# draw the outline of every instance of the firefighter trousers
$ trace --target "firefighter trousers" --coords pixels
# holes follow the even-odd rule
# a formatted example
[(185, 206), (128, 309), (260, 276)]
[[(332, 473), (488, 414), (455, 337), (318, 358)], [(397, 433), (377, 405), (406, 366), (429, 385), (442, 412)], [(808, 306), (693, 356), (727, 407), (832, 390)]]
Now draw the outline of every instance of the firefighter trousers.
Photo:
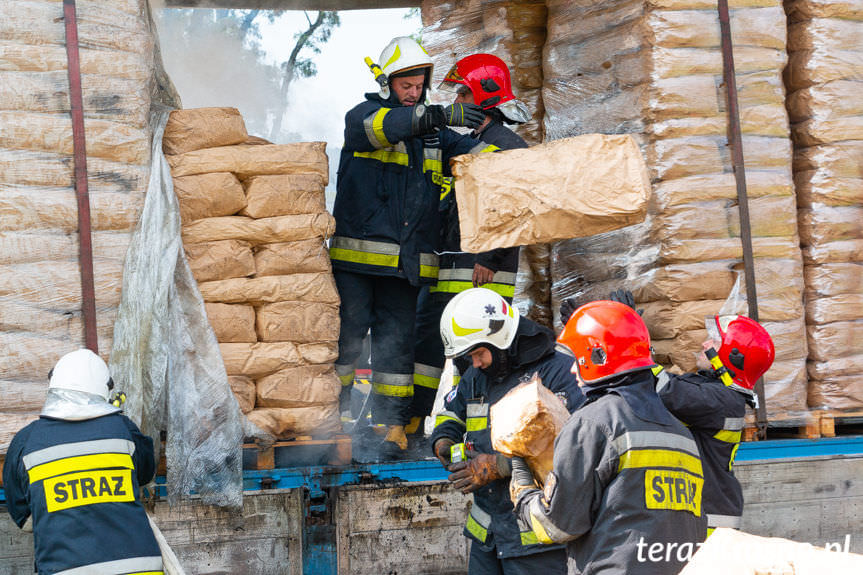
[(495, 548), (488, 550), (483, 550), (481, 546), (472, 541), (469, 558), (468, 569), (468, 575), (567, 575), (567, 557), (565, 549), (559, 548), (519, 557), (503, 558), (498, 557)]
[(414, 389), (413, 384), (414, 330), (419, 288), (411, 285), (406, 279), (389, 276), (378, 276), (334, 270), (334, 276), (341, 300), (340, 315), (339, 357), (336, 362), (336, 370), (342, 383), (340, 402), (343, 412), (350, 404), (350, 396), (356, 364), (362, 352), (364, 336), (371, 330), (372, 403), (371, 410), (373, 422), (388, 425), (403, 425), (409, 422)]

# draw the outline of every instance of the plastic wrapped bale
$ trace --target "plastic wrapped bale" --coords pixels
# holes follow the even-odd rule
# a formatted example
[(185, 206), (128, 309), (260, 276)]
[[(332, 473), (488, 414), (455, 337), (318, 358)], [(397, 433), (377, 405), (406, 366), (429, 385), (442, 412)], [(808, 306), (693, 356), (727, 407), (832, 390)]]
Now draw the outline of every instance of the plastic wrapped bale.
[[(608, 297), (612, 289), (632, 289), (656, 343), (657, 359), (691, 368), (703, 334), (695, 326), (698, 314), (719, 310), (730, 295), (743, 256), (736, 188), (727, 138), (726, 98), (717, 4), (695, 0), (597, 2), (549, 0), (548, 36), (543, 64), (544, 125), (547, 140), (589, 133), (634, 134), (644, 151), (653, 188), (645, 224), (605, 234), (555, 244), (552, 257), (552, 299), (555, 305), (566, 296), (581, 302)], [(761, 318), (780, 332), (787, 326), (800, 327), (803, 309), (797, 211), (792, 172), (793, 159), (782, 74), (786, 61), (786, 17), (780, 0), (757, 0), (732, 4), (730, 14), (754, 257)], [(789, 348), (766, 377), (768, 415), (805, 410), (805, 378), (799, 366), (807, 354), (805, 343)], [(746, 312), (745, 303), (732, 313)]]
[(863, 104), (858, 96), (863, 86), (863, 11), (849, 3), (827, 3), (815, 0), (791, 0), (785, 3), (789, 19), (788, 34), (789, 61), (785, 75), (795, 152), (794, 173), (798, 201), (800, 237), (805, 256), (806, 319), (809, 348), (809, 406), (837, 409), (863, 407), (863, 400), (854, 379), (863, 377), (863, 341), (858, 336), (857, 324), (863, 321), (863, 300), (860, 296), (863, 280), (863, 168), (859, 160), (863, 147)]
[[(10, 439), (24, 424), (38, 416), (47, 390), (48, 371), (63, 354), (84, 346), (76, 189), (74, 185), (73, 139), (63, 3), (50, 0), (11, 0), (4, 2), (0, 30), (0, 176), (0, 336), (5, 354), (0, 365), (0, 391), (5, 399), (0, 407), (0, 454), (5, 453)], [(153, 130), (150, 120), (151, 99), (158, 96), (156, 81), (155, 34), (151, 28), (145, 0), (120, 0), (110, 3), (82, 0), (76, 4), (87, 160), (96, 306), (96, 327), (100, 356), (108, 360), (120, 296), (123, 264), (130, 238), (143, 205), (151, 154), (150, 141)]]
[(531, 380), (512, 389), (490, 408), (490, 430), (493, 449), (508, 457), (521, 456), (528, 464), (539, 486), (543, 486), (548, 475), (553, 469), (554, 441), (570, 415), (563, 402), (556, 395), (543, 385), (538, 375), (534, 374)]

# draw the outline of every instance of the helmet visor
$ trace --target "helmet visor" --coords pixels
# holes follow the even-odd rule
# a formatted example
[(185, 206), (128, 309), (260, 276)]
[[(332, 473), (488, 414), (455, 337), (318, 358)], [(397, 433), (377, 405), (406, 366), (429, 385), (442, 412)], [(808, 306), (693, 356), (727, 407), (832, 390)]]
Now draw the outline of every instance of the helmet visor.
[(719, 316), (712, 316), (705, 319), (705, 326), (708, 333), (709, 337), (717, 342), (721, 342), (723, 338), (723, 334), (727, 332), (729, 324), (739, 317), (736, 315), (723, 315)]
[(467, 88), (467, 83), (463, 77), (459, 73), (457, 69), (457, 65), (453, 65), (448, 72), (441, 83), (439, 84), (438, 89), (445, 92), (457, 93), (462, 88)]

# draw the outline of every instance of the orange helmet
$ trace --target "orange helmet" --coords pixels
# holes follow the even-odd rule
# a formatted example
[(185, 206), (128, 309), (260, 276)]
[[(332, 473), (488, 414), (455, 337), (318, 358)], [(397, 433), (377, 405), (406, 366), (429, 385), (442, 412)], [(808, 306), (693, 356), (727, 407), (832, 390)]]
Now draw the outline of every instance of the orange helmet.
[(775, 355), (775, 351), (771, 336), (759, 323), (745, 316), (739, 315), (717, 315), (707, 320), (707, 326), (710, 336), (721, 343), (717, 353), (724, 366), (731, 372), (734, 383), (747, 390), (752, 390), (756, 382), (772, 365)]
[(649, 332), (643, 321), (636, 311), (623, 303), (601, 300), (591, 302), (580, 307), (573, 312), (558, 340), (570, 348), (574, 353), (579, 376), (587, 384), (597, 383), (608, 377), (636, 370), (653, 367), (655, 363), (651, 355)]
[(512, 84), (509, 70), (503, 60), (493, 54), (481, 53), (467, 56), (457, 61), (447, 74), (439, 86), (440, 90), (453, 91), (462, 85), (470, 89), (474, 99), (474, 103), (486, 110), (493, 108), (499, 108), (506, 118), (517, 123), (523, 123), (530, 120), (531, 116), (525, 104), (517, 99), (512, 91)]

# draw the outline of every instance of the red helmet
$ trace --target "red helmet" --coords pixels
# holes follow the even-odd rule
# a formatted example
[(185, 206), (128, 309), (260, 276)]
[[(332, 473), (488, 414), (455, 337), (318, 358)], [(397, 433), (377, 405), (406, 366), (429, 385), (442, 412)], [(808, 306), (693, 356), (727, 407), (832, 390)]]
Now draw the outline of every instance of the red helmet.
[(490, 109), (515, 98), (511, 88), (510, 72), (503, 60), (492, 54), (481, 53), (468, 56), (458, 60), (446, 75), (439, 88), (445, 90), (456, 88), (460, 85), (467, 86), (473, 94), (475, 103), (485, 109)]
[(768, 332), (757, 322), (745, 316), (739, 315), (717, 316), (711, 319), (717, 331), (712, 330), (708, 322), (708, 330), (713, 338), (721, 342), (717, 353), (724, 366), (732, 372), (734, 383), (747, 390), (752, 390), (756, 382), (772, 365), (775, 355), (774, 345)]
[(643, 321), (636, 311), (623, 303), (602, 300), (591, 302), (580, 307), (574, 311), (557, 341), (571, 348), (575, 356), (579, 375), (584, 382), (589, 384), (598, 382), (608, 377), (640, 369), (649, 368), (655, 365), (651, 355), (649, 331)]

